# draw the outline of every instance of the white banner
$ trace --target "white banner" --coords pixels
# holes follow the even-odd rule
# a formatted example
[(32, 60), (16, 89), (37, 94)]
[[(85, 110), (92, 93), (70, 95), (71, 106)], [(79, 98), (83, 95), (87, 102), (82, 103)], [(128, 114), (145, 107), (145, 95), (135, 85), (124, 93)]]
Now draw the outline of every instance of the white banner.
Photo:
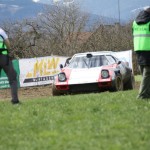
[(55, 75), (59, 73), (60, 71), (59, 65), (62, 64), (64, 65), (65, 62), (67, 57), (51, 56), (46, 57), (33, 58), (27, 59), (21, 59), (19, 60), (20, 76), (20, 87), (33, 86), (48, 84), (52, 83), (53, 77)]
[(118, 59), (129, 63), (129, 67), (132, 68), (133, 68), (132, 63), (132, 50), (125, 50), (127, 51), (113, 52), (113, 55), (117, 57)]

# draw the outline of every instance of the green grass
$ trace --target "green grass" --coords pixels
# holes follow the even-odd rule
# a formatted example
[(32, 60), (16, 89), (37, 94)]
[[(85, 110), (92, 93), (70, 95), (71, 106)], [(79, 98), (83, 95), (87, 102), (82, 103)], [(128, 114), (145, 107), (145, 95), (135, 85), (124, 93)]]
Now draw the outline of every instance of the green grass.
[(21, 105), (13, 105), (8, 101), (4, 101), (0, 102), (0, 150), (149, 150), (150, 148), (150, 101), (144, 101), (136, 100), (137, 92), (135, 89), (130, 91), (117, 92), (111, 93), (107, 92), (98, 94), (87, 94), (73, 95), (54, 97), (49, 97), (42, 99), (23, 100)]
[(140, 75), (136, 75), (135, 77), (135, 81), (140, 82), (142, 80), (142, 76)]

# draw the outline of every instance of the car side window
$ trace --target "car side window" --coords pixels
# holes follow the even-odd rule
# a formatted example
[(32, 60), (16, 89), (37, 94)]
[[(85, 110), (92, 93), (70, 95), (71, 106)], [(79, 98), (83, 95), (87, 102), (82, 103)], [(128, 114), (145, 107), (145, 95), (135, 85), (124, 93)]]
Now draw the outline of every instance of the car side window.
[(116, 62), (116, 61), (113, 56), (109, 55), (106, 55), (106, 57), (110, 63), (111, 64), (117, 63)]
[(108, 61), (106, 57), (103, 55), (102, 54), (100, 58), (101, 60), (101, 65), (108, 65)]
[(69, 58), (71, 57), (67, 58), (65, 63), (64, 66), (64, 67), (68, 65), (69, 65), (71, 58)]

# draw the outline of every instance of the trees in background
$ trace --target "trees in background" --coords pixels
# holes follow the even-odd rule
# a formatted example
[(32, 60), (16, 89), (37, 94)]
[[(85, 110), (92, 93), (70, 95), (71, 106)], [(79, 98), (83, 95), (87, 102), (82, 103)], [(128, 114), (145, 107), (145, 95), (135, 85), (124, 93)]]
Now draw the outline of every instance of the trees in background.
[(3, 25), (4, 30), (5, 29), (9, 36), (11, 41), (12, 49), (10, 52), (10, 55), (16, 58), (29, 58), (47, 56), (54, 55), (67, 56), (71, 56), (75, 53), (89, 51), (101, 51), (105, 50), (118, 51), (133, 49), (131, 22), (123, 26), (117, 23), (112, 25), (104, 24), (101, 19), (92, 26), (90, 30), (87, 31), (87, 23), (89, 19), (89, 15), (82, 12), (77, 5), (73, 5), (69, 7), (63, 6), (57, 6), (52, 8), (48, 7), (45, 7), (43, 12), (38, 15), (35, 19), (25, 19), (21, 21), (11, 22), (6, 21)]
[(37, 45), (36, 43), (37, 41), (40, 37), (39, 29), (37, 23), (32, 20), (22, 20), (24, 21), (10, 22), (5, 22), (3, 26), (5, 27), (3, 27), (8, 34), (9, 38), (10, 38), (11, 46), (11, 50), (9, 52), (12, 57), (17, 58), (21, 58), (34, 57), (39, 54)]
[(8, 34), (10, 38), (12, 46), (12, 56), (21, 58), (34, 57), (53, 55), (71, 55), (74, 53), (78, 52), (80, 45), (78, 41), (80, 35), (85, 29), (88, 18), (87, 14), (81, 12), (77, 5), (72, 5), (71, 7), (61, 6), (57, 6), (52, 8), (46, 7), (45, 8), (43, 12), (44, 13), (39, 14), (36, 19), (26, 19), (22, 21), (12, 22), (5, 22), (4, 24), (4, 28)]
[(88, 15), (81, 12), (79, 8), (75, 5), (72, 5), (72, 7), (61, 6), (56, 6), (55, 8), (51, 8), (47, 7), (45, 10), (45, 13), (41, 14), (38, 19), (38, 23), (40, 24), (42, 33), (43, 36), (41, 40), (45, 40), (49, 42), (47, 43), (46, 44), (48, 49), (50, 49), (50, 53), (48, 54), (63, 55), (72, 55), (72, 53), (76, 53), (77, 52), (79, 48), (78, 39), (80, 35), (85, 29), (87, 20), (88, 20)]

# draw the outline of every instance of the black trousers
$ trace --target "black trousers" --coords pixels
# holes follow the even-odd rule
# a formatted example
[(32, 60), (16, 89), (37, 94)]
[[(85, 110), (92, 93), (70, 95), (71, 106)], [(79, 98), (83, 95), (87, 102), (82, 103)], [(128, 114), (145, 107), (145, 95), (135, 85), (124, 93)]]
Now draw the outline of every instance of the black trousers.
[(142, 80), (140, 85), (139, 94), (137, 98), (145, 99), (150, 98), (150, 66), (146, 65), (140, 65), (140, 69), (142, 76)]
[(11, 90), (12, 102), (16, 102), (20, 101), (18, 99), (18, 93), (17, 78), (17, 74), (13, 67), (12, 62), (7, 55), (0, 54), (0, 69), (3, 69), (6, 74), (8, 78)]

